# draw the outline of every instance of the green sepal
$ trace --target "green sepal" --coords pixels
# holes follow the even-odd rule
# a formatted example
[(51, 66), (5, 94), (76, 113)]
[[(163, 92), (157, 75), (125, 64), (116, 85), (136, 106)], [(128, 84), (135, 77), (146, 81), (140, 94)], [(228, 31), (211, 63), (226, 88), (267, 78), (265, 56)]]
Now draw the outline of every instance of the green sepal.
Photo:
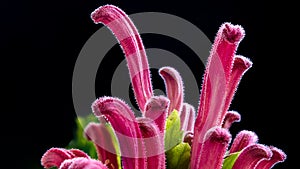
[(181, 142), (176, 146), (166, 152), (167, 161), (166, 159), (167, 165), (167, 169), (189, 169), (190, 167), (190, 156), (191, 148), (189, 144), (187, 143)]
[(166, 120), (166, 124), (165, 141), (165, 150), (167, 151), (171, 149), (178, 144), (182, 142), (183, 136), (183, 132), (180, 128), (180, 117), (177, 110), (174, 110), (168, 117)]
[(233, 166), (236, 160), (240, 153), (241, 152), (237, 152), (229, 154), (227, 157), (226, 156), (223, 162), (223, 164), (222, 169), (232, 169)]

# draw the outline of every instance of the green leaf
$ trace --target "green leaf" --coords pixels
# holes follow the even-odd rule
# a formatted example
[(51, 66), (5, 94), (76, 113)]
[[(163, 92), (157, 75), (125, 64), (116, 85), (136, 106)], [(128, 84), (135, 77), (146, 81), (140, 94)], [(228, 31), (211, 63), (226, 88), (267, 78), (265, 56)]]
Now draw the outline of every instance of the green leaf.
[(165, 150), (167, 151), (171, 149), (178, 144), (182, 142), (183, 135), (183, 131), (181, 130), (180, 129), (180, 117), (177, 111), (175, 109), (168, 117), (166, 120), (166, 124), (165, 141)]
[(67, 149), (76, 148), (81, 150), (85, 152), (92, 158), (96, 159), (98, 158), (97, 155), (96, 149), (93, 142), (89, 141), (84, 135), (84, 129), (87, 124), (92, 121), (95, 122), (97, 121), (97, 118), (92, 114), (84, 118), (85, 117), (77, 117), (76, 120), (76, 128), (74, 132), (74, 137), (69, 143), (66, 147)]
[(240, 153), (241, 152), (234, 152), (236, 153), (232, 153), (227, 156), (224, 160), (223, 164), (222, 169), (232, 169), (233, 166), (236, 160)]
[(190, 160), (190, 156), (191, 148), (189, 144), (181, 142), (176, 146), (166, 152), (167, 160), (167, 169), (189, 169)]

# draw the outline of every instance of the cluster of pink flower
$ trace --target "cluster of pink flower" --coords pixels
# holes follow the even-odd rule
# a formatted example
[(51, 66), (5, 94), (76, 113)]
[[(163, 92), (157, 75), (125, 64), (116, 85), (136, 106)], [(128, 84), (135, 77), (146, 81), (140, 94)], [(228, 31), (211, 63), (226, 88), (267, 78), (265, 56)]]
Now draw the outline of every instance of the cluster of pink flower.
[[(125, 54), (135, 97), (143, 117), (136, 117), (128, 105), (120, 99), (112, 97), (101, 97), (92, 104), (94, 115), (99, 118), (100, 123), (90, 123), (85, 129), (86, 138), (94, 142), (98, 153), (98, 159), (93, 159), (86, 153), (78, 149), (52, 148), (45, 152), (41, 160), (42, 166), (46, 168), (56, 167), (62, 169), (105, 169), (109, 168), (130, 169), (158, 169), (172, 168), (174, 162), (176, 168), (207, 169), (219, 169), (224, 168), (242, 169), (249, 168), (264, 169), (271, 168), (276, 164), (286, 159), (286, 154), (278, 148), (258, 143), (258, 136), (253, 132), (245, 130), (239, 132), (233, 140), (229, 130), (232, 124), (240, 120), (240, 114), (235, 111), (228, 111), (229, 107), (242, 76), (253, 65), (250, 60), (240, 55), (235, 54), (239, 44), (245, 35), (244, 30), (241, 26), (228, 23), (221, 25), (212, 47), (205, 71), (197, 114), (193, 106), (184, 102), (183, 83), (179, 73), (176, 69), (169, 67), (162, 67), (159, 72), (165, 83), (166, 91), (166, 96), (154, 96), (150, 75), (150, 71), (146, 54), (141, 38), (135, 26), (129, 17), (118, 7), (111, 5), (106, 5), (98, 8), (91, 15), (94, 22), (103, 24), (109, 28), (117, 39)], [(180, 130), (183, 131), (182, 142), (187, 147), (187, 156), (177, 157), (182, 155), (179, 150), (175, 150), (168, 156), (166, 152), (165, 137), (168, 119), (174, 111), (178, 113), (180, 120)], [(178, 162), (178, 158), (185, 158), (188, 162), (183, 164)]]

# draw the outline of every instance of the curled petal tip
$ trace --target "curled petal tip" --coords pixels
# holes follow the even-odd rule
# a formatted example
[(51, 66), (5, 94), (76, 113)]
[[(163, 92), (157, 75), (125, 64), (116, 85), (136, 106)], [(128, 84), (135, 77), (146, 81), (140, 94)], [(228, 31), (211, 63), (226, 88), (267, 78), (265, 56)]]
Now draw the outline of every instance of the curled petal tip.
[(273, 146), (271, 146), (269, 147), (272, 152), (272, 155), (270, 159), (265, 159), (260, 161), (257, 166), (256, 168), (259, 169), (269, 169), (271, 168), (278, 163), (282, 162), (286, 160), (287, 156), (282, 150), (277, 148)]
[(231, 135), (228, 131), (223, 129), (219, 127), (214, 127), (212, 128), (208, 131), (207, 132), (206, 137), (205, 135), (205, 140), (209, 139), (211, 142), (226, 143), (226, 144), (230, 142), (231, 140)]
[(238, 112), (234, 111), (227, 111), (227, 114), (226, 112), (225, 117), (223, 121), (222, 127), (225, 128), (229, 129), (231, 126), (233, 122), (239, 122), (241, 120), (241, 116)]
[(43, 155), (41, 159), (41, 163), (43, 167), (48, 168), (55, 167), (59, 167), (64, 160), (72, 158), (72, 156), (66, 149), (58, 148), (50, 148), (50, 149), (46, 151)]
[(277, 160), (281, 162), (285, 161), (287, 157), (287, 155), (280, 149), (273, 146), (270, 146), (270, 148), (273, 153), (273, 157), (275, 157), (276, 155)]
[(249, 58), (239, 55), (236, 55), (234, 58), (234, 63), (237, 69), (238, 68), (244, 70), (244, 71), (247, 70), (252, 67), (253, 63)]
[(145, 107), (145, 111), (149, 111), (151, 108), (153, 111), (157, 111), (166, 110), (168, 108), (169, 104), (169, 99), (163, 96), (154, 96), (150, 98), (147, 102)]
[(207, 131), (205, 138), (205, 140), (202, 146), (201, 154), (197, 154), (198, 158), (199, 164), (192, 164), (193, 168), (206, 168), (213, 169), (222, 168), (222, 165), (223, 159), (226, 153), (229, 143), (231, 139), (231, 135), (227, 129), (224, 129), (218, 126), (212, 128)]
[(80, 157), (88, 159), (90, 158), (86, 153), (80, 150), (76, 149), (72, 149), (68, 150), (63, 148), (50, 148), (50, 149), (46, 151), (43, 155), (41, 159), (41, 163), (43, 167), (48, 168), (55, 167), (59, 168), (65, 160), (76, 158)]
[(245, 31), (244, 31), (243, 27), (242, 27), (239, 25), (234, 25), (228, 22), (223, 24), (223, 32), (226, 40), (227, 40), (231, 43), (238, 43), (242, 40), (245, 35)]
[(111, 21), (112, 19), (113, 21), (112, 16), (117, 17), (116, 15), (115, 15), (110, 11), (118, 9), (117, 8), (116, 6), (110, 5), (103, 5), (105, 6), (101, 6), (93, 11), (91, 14), (91, 18), (96, 24), (102, 22), (105, 24)]
[(255, 168), (261, 160), (268, 159), (272, 156), (272, 152), (269, 147), (266, 146), (261, 144), (251, 144), (243, 149), (233, 165), (233, 169), (243, 169), (247, 168), (248, 169)]
[(145, 117), (147, 117), (153, 120), (160, 130), (162, 132), (164, 132), (165, 128), (165, 123), (167, 116), (169, 106), (170, 102), (168, 98), (164, 96), (152, 96), (147, 102), (145, 106)]
[(164, 79), (164, 82), (166, 87), (166, 91), (167, 95), (170, 100), (170, 105), (168, 114), (169, 114), (175, 109), (179, 112), (181, 112), (182, 105), (184, 97), (184, 89), (183, 82), (181, 76), (177, 70), (171, 67), (162, 67), (159, 71), (160, 76)]
[(230, 153), (232, 153), (240, 151), (246, 147), (252, 144), (254, 144), (258, 142), (258, 136), (254, 132), (246, 130), (243, 130), (239, 132), (233, 141), (232, 145), (230, 149)]

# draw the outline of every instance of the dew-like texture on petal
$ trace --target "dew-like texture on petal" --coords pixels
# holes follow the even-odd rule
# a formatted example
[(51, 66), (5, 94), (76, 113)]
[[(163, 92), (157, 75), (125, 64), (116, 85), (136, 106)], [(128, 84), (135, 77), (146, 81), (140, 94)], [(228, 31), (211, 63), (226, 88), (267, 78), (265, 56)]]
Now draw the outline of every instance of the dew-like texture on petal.
[(159, 71), (160, 76), (164, 79), (164, 81), (166, 89), (167, 96), (170, 100), (169, 112), (167, 113), (170, 114), (174, 109), (177, 110), (179, 112), (181, 112), (182, 105), (184, 97), (184, 89), (183, 82), (181, 76), (177, 70), (171, 67), (162, 67)]
[(194, 130), (194, 139), (192, 149), (191, 168), (199, 168), (200, 161), (195, 159), (200, 155), (201, 150), (201, 146), (197, 146), (203, 143), (204, 136), (207, 130), (215, 126), (221, 125), (226, 112), (225, 105), (227, 94), (229, 89), (227, 87), (231, 77), (231, 73), (233, 65), (235, 53), (237, 49), (239, 42), (243, 39), (244, 35), (244, 31), (242, 27), (238, 25), (234, 25), (230, 23), (225, 23), (221, 25), (215, 38), (206, 67), (205, 73), (203, 78), (202, 87), (200, 95), (200, 100), (198, 108), (198, 113), (196, 119)]
[(222, 167), (223, 159), (224, 157), (230, 141), (231, 141), (231, 135), (228, 130), (225, 129), (220, 127), (214, 127), (209, 130), (206, 134), (204, 144), (203, 142), (201, 154), (199, 157), (200, 163), (198, 168), (196, 169), (221, 169)]
[(238, 112), (234, 111), (227, 111), (227, 113), (225, 115), (222, 126), (224, 128), (229, 129), (234, 122), (239, 122), (241, 120), (241, 116)]
[(237, 158), (232, 168), (233, 169), (254, 169), (260, 160), (267, 159), (268, 159), (272, 156), (272, 152), (267, 146), (260, 144), (253, 144), (246, 147), (242, 150), (240, 154)]
[(285, 161), (287, 156), (286, 155), (282, 150), (277, 148), (273, 146), (270, 146), (271, 152), (272, 150), (272, 155), (270, 159), (264, 159), (260, 161), (256, 167), (256, 169), (269, 169), (276, 165), (278, 163)]
[(243, 130), (238, 133), (233, 141), (233, 142), (229, 151), (231, 153), (232, 153), (240, 151), (246, 147), (252, 144), (254, 144), (258, 142), (258, 136), (254, 132), (246, 130)]
[(165, 163), (166, 157), (165, 159), (164, 144), (164, 135), (159, 129), (152, 119), (142, 117), (137, 119), (142, 133), (145, 146), (146, 150), (147, 164), (147, 169), (164, 169), (166, 168)]
[(163, 96), (154, 96), (150, 98), (146, 104), (145, 108), (145, 112), (144, 116), (149, 118), (153, 120), (158, 127), (162, 134), (163, 133), (165, 132), (166, 119), (168, 114), (168, 112), (170, 102), (168, 98)]
[(93, 112), (97, 116), (104, 116), (110, 123), (114, 129), (116, 134), (119, 141), (122, 158), (122, 164), (125, 169), (138, 169), (146, 167), (145, 152), (145, 148), (143, 144), (142, 135), (140, 129), (133, 112), (127, 104), (123, 101), (117, 98), (107, 97), (103, 97), (96, 100), (92, 105)]
[(69, 159), (64, 161), (59, 169), (108, 169), (104, 164), (97, 160), (93, 159), (89, 159), (81, 157), (76, 157), (78, 158)]
[(148, 99), (153, 95), (153, 91), (151, 82), (149, 66), (148, 61), (142, 40), (139, 34), (137, 29), (130, 18), (122, 10), (115, 6), (111, 5), (105, 5), (98, 8), (92, 12), (91, 16), (92, 20), (96, 23), (102, 23), (111, 30), (114, 35), (117, 39), (126, 57), (127, 63), (135, 97), (138, 105), (141, 111), (144, 112), (144, 107)]
[(89, 123), (86, 127), (84, 132), (86, 137), (93, 142), (96, 147), (98, 158), (101, 162), (106, 164), (109, 169), (115, 169), (119, 168), (120, 164), (120, 158), (119, 160), (120, 153), (118, 149), (114, 146), (120, 146), (118, 145), (114, 145), (115, 142), (114, 137), (108, 127), (103, 123)]

